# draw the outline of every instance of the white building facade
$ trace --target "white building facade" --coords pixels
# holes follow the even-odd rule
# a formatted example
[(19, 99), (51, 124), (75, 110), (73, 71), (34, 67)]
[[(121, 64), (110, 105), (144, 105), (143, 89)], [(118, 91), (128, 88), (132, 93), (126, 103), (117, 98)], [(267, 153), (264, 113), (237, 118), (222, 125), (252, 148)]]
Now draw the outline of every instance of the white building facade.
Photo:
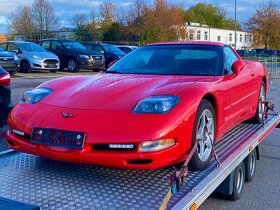
[[(229, 45), (234, 48), (235, 38), (235, 32), (234, 30), (230, 30), (214, 28), (210, 28), (209, 26), (205, 25), (201, 25), (198, 23), (186, 23), (186, 33), (188, 34), (188, 38), (189, 40), (210, 41), (221, 42), (225, 44)], [(252, 36), (249, 32), (241, 31), (236, 31), (236, 48), (237, 50), (244, 49), (250, 49), (250, 47), (252, 43)]]

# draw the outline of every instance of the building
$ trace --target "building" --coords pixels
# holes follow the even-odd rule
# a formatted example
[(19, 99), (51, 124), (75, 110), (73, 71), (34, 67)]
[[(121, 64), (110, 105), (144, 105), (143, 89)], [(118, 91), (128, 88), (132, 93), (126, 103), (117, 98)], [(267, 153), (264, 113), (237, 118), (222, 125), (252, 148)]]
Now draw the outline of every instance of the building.
[(75, 39), (75, 35), (74, 33), (75, 29), (73, 28), (69, 28), (63, 27), (65, 28), (62, 28), (58, 31), (54, 31), (53, 34), (53, 38), (62, 39), (73, 40)]
[[(221, 42), (231, 46), (232, 47), (234, 47), (235, 38), (234, 40), (235, 31), (233, 30), (222, 29), (214, 28), (210, 28), (209, 26), (196, 23), (189, 22), (187, 23), (186, 24), (186, 31), (188, 35), (188, 39), (191, 40), (210, 41)], [(249, 49), (252, 43), (252, 36), (249, 32), (241, 31), (236, 31), (236, 48), (237, 50), (242, 49)]]
[(5, 42), (7, 40), (6, 35), (2, 34), (0, 34), (0, 42)]

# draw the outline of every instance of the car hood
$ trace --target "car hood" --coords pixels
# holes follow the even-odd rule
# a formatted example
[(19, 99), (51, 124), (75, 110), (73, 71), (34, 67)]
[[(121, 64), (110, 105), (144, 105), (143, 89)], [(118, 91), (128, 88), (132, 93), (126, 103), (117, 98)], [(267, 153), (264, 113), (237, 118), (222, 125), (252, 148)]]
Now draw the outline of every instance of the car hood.
[(8, 58), (13, 57), (15, 56), (11, 53), (7, 52), (2, 52), (1, 50), (0, 55), (0, 57)]
[(58, 59), (58, 57), (54, 54), (50, 52), (28, 52), (26, 51), (23, 53), (29, 56), (37, 56), (43, 59), (48, 59), (46, 58), (51, 59)]
[(125, 74), (117, 74), (102, 73), (92, 76), (60, 78), (43, 84), (41, 87), (46, 87), (50, 88), (54, 91), (40, 102), (41, 103), (61, 107), (76, 109), (85, 109), (122, 110), (131, 110), (138, 102), (147, 97), (157, 95), (177, 95), (182, 90), (197, 81), (202, 80), (197, 77), (179, 76), (159, 75), (147, 75)]

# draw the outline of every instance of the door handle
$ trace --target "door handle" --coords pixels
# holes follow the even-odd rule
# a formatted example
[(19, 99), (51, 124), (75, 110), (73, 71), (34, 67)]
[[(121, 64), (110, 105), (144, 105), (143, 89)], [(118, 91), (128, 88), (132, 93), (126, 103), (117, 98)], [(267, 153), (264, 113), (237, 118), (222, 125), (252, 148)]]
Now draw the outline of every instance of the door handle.
[(250, 74), (252, 77), (256, 75), (255, 74), (252, 70), (250, 73)]

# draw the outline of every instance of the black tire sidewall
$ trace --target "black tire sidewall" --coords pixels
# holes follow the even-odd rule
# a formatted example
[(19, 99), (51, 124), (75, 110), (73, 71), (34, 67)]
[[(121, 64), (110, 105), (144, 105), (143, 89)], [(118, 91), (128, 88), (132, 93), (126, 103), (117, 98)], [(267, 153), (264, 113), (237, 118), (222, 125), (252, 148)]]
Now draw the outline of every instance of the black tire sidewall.
[[(210, 110), (213, 116), (214, 126), (214, 138), (213, 140), (215, 144), (216, 126), (216, 118), (214, 109), (212, 105), (208, 100), (202, 99), (198, 108), (197, 111), (193, 128), (192, 137), (192, 147), (196, 142), (197, 128), (199, 119), (204, 110), (206, 109)], [(191, 170), (202, 170), (207, 166), (210, 161), (212, 156), (213, 156), (213, 148), (208, 159), (204, 162), (202, 162), (199, 158), (197, 149), (195, 152), (193, 156), (190, 161), (189, 165)], [(214, 143), (213, 146), (214, 148)]]
[[(20, 72), (26, 73), (30, 73), (31, 72), (31, 68), (29, 63), (27, 62), (29, 61), (22, 61), (20, 70), (22, 71)], [(26, 68), (23, 68), (24, 67)]]
[[(255, 148), (245, 159), (244, 161), (245, 169), (245, 181), (247, 182), (251, 182), (254, 178), (256, 169), (257, 159), (257, 153)], [(251, 157), (254, 153), (255, 157), (255, 160), (254, 158), (255, 164), (254, 170), (252, 176), (250, 173), (250, 161)]]
[[(240, 199), (244, 188), (245, 176), (245, 166), (243, 161), (242, 160), (241, 164), (239, 164), (236, 168), (234, 172), (233, 189), (233, 191), (230, 197), (231, 200), (238, 200)], [(239, 170), (241, 167), (243, 171), (242, 188), (241, 190), (238, 194), (238, 189), (237, 182)]]

